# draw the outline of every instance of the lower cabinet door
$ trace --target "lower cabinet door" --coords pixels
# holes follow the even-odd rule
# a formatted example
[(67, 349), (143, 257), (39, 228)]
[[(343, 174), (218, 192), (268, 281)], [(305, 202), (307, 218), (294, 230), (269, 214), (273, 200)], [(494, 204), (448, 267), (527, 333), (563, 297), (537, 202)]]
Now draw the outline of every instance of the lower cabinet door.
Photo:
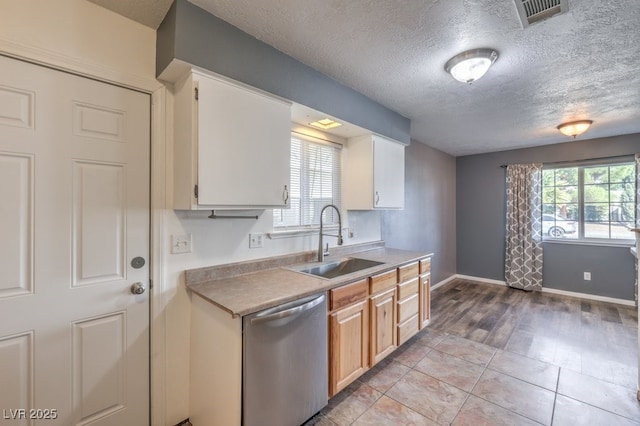
[(430, 320), (430, 289), (431, 275), (432, 274), (428, 273), (420, 276), (420, 281), (419, 296), (420, 300), (419, 309), (419, 328), (421, 329), (425, 327), (429, 324)]
[(384, 358), (396, 349), (396, 323), (395, 319), (396, 299), (396, 288), (394, 287), (370, 298), (371, 332), (371, 367)]
[(369, 309), (366, 299), (355, 304), (331, 313), (329, 317), (330, 332), (329, 377), (329, 396), (332, 397), (366, 371), (369, 367)]

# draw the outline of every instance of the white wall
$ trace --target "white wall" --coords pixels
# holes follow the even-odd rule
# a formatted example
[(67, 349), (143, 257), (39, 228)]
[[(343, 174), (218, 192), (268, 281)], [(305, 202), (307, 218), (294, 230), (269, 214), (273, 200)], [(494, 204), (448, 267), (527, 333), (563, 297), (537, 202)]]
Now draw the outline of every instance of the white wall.
[[(166, 113), (154, 114), (153, 130), (166, 129), (166, 140), (154, 136), (152, 151), (166, 146), (166, 163), (157, 163), (152, 187), (164, 189), (166, 184), (167, 208), (154, 210), (154, 218), (161, 217), (164, 221), (163, 229), (154, 229), (153, 234), (159, 237), (153, 251), (156, 255), (154, 270), (161, 272), (154, 278), (159, 284), (154, 291), (154, 298), (161, 298), (164, 310), (154, 313), (163, 317), (158, 328), (166, 327), (161, 336), (155, 335), (157, 340), (166, 345), (166, 350), (161, 353), (152, 351), (152, 366), (167, 365), (164, 375), (154, 388), (155, 393), (153, 412), (162, 411), (160, 416), (154, 415), (154, 420), (163, 419), (161, 424), (173, 425), (188, 417), (189, 395), (189, 342), (190, 298), (184, 286), (183, 270), (314, 249), (317, 249), (317, 235), (273, 240), (266, 238), (263, 249), (249, 249), (248, 236), (249, 232), (266, 233), (272, 231), (271, 210), (266, 210), (257, 221), (241, 220), (212, 220), (207, 218), (208, 212), (176, 212), (170, 209), (171, 189), (171, 91), (166, 96)], [(163, 86), (155, 80), (155, 31), (120, 16), (84, 0), (3, 0), (0, 4), (0, 52), (127, 86), (145, 90), (150, 92)], [(380, 240), (380, 216), (378, 212), (351, 212), (343, 218), (357, 233), (357, 238), (345, 239), (345, 245)], [(177, 234), (193, 234), (193, 252), (188, 254), (170, 255), (170, 237)], [(329, 237), (324, 240), (335, 246), (335, 239)]]

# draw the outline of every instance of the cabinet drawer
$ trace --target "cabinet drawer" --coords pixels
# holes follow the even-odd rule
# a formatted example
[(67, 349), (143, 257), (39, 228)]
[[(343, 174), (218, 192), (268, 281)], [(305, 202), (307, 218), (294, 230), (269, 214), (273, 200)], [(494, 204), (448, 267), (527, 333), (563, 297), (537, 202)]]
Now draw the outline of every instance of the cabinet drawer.
[(419, 274), (419, 262), (415, 262), (410, 264), (402, 266), (398, 268), (398, 281), (400, 283), (409, 279), (417, 277)]
[(398, 346), (402, 345), (405, 342), (410, 338), (417, 333), (418, 329), (418, 315), (416, 314), (415, 316), (411, 317), (402, 323), (398, 324), (397, 329), (397, 334)]
[(402, 300), (414, 294), (418, 294), (419, 284), (419, 278), (414, 278), (414, 279), (398, 284), (398, 300)]
[(401, 323), (414, 315), (418, 314), (419, 310), (419, 298), (417, 294), (416, 294), (406, 299), (398, 302), (398, 323)]
[(375, 276), (370, 277), (370, 293), (374, 294), (380, 291), (387, 289), (396, 285), (397, 283), (397, 272), (395, 269)]
[(427, 273), (431, 271), (431, 258), (429, 257), (430, 258), (426, 258), (419, 261), (420, 267), (420, 274), (422, 274)]
[(359, 301), (364, 299), (368, 296), (367, 279), (365, 279), (330, 290), (330, 310), (332, 311)]

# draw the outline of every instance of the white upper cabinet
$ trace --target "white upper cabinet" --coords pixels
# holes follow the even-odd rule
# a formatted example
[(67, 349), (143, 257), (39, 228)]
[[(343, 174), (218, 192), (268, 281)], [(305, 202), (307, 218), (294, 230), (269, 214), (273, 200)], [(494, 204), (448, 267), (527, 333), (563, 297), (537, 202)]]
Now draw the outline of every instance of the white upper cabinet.
[(174, 208), (190, 210), (207, 209), (249, 209), (279, 207), (286, 207), (289, 201), (291, 114), (291, 104), (267, 94), (216, 77), (193, 71), (175, 85), (174, 116), (175, 120), (174, 161)]
[(349, 139), (347, 146), (347, 156), (345, 170), (345, 208), (351, 210), (394, 209), (402, 209), (404, 205), (404, 157), (405, 145), (390, 139), (384, 138), (378, 135), (366, 135)]

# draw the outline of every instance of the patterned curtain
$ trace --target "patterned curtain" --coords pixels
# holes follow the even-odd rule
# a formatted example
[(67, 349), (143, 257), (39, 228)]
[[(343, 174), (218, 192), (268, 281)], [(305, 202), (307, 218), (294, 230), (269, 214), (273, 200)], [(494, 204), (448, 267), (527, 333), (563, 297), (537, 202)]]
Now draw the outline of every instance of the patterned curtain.
[(542, 248), (542, 231), (541, 190), (542, 164), (517, 164), (507, 166), (506, 176), (507, 196), (505, 281), (509, 286), (529, 291), (542, 289), (542, 265), (543, 261)]

